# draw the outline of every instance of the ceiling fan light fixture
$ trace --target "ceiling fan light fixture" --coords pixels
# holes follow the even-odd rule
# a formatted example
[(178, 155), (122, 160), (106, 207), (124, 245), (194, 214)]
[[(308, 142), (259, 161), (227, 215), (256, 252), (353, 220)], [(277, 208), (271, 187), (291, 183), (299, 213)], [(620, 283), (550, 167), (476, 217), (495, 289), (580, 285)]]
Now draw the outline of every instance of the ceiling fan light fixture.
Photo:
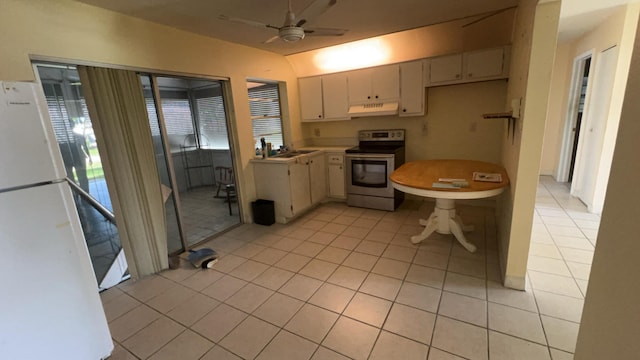
[(300, 40), (305, 37), (305, 33), (303, 28), (295, 26), (291, 26), (287, 27), (284, 27), (279, 30), (279, 36), (283, 41), (288, 42), (295, 42)]

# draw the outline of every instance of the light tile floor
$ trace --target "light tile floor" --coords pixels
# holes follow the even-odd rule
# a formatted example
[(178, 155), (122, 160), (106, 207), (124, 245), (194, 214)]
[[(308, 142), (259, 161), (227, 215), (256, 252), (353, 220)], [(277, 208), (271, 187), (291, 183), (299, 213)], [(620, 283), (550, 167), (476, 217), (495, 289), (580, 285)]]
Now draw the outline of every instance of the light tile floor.
[(431, 212), (434, 203), (406, 203), (394, 213), (347, 207), (343, 204), (325, 204), (289, 225), (244, 225), (206, 244), (223, 255), (213, 269), (199, 271), (183, 261), (180, 268), (134, 282), (128, 281), (101, 294), (116, 349), (111, 359), (409, 359), (572, 359), (598, 219), (585, 211), (581, 204), (567, 195), (567, 187), (543, 177), (539, 184), (527, 292), (501, 287), (497, 252), (494, 209), (468, 206), (458, 207), (463, 219), (477, 228), (467, 236), (479, 247), (475, 254), (468, 253), (449, 236), (435, 234), (420, 245), (412, 245), (408, 237), (419, 232), (418, 220)]

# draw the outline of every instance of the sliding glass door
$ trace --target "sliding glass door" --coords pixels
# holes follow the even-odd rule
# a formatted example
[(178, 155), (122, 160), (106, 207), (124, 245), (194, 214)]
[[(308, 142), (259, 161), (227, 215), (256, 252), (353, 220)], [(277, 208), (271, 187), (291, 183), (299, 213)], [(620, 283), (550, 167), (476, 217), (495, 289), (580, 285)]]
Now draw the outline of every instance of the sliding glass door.
[(126, 260), (123, 253), (118, 230), (113, 213), (113, 207), (105, 178), (97, 142), (87, 108), (78, 73), (75, 67), (64, 65), (38, 64), (36, 68), (43, 88), (49, 114), (67, 174), (67, 180), (71, 186), (76, 206), (99, 288), (103, 290), (115, 285), (129, 276)]
[(240, 219), (235, 189), (235, 180), (231, 149), (229, 139), (222, 82), (206, 80), (160, 76), (141, 74), (141, 78), (149, 116), (151, 134), (153, 138), (160, 179), (170, 192), (167, 196), (166, 209), (169, 236), (169, 253), (175, 253), (191, 247), (239, 223)]
[[(158, 174), (162, 189), (167, 228), (167, 246), (169, 254), (178, 254), (240, 223), (240, 213), (236, 196), (236, 183), (232, 149), (230, 145), (223, 81), (140, 74), (145, 99)], [(105, 289), (128, 277), (127, 266), (116, 225), (112, 204), (102, 166), (109, 158), (101, 158), (96, 141), (77, 70), (74, 65), (43, 63), (35, 65), (42, 84), (55, 133), (75, 198), (97, 280), (101, 289)]]

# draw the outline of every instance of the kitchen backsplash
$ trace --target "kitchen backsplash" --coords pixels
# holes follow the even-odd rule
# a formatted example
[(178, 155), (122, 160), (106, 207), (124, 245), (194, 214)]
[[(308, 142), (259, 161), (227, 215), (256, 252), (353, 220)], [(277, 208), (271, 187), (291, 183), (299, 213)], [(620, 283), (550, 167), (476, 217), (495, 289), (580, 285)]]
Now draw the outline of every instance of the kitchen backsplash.
[(358, 145), (357, 133), (355, 137), (325, 137), (311, 138), (305, 139), (306, 146), (354, 146)]

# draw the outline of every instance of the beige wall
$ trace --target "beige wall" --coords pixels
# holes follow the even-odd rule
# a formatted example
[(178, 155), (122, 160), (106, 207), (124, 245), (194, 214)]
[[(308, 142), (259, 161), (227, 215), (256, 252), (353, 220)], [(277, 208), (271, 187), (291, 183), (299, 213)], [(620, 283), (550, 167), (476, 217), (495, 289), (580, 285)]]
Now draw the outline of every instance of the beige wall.
[(640, 281), (638, 277), (640, 266), (638, 259), (640, 252), (640, 243), (637, 239), (640, 232), (640, 189), (637, 184), (640, 173), (640, 162), (638, 140), (640, 136), (640, 77), (640, 43), (635, 42), (619, 127), (611, 169), (610, 184), (608, 188), (598, 236), (598, 243), (595, 250), (576, 349), (575, 358), (583, 360), (618, 359), (637, 359), (640, 352), (640, 343), (637, 338), (640, 333)]
[(0, 5), (0, 43), (2, 47), (0, 54), (0, 80), (35, 80), (29, 59), (32, 55), (60, 58), (71, 63), (86, 62), (150, 69), (160, 72), (173, 72), (229, 78), (235, 114), (235, 137), (238, 172), (241, 182), (240, 191), (245, 218), (251, 219), (249, 202), (255, 199), (255, 190), (252, 170), (249, 161), (254, 155), (254, 146), (249, 114), (248, 98), (245, 82), (247, 77), (277, 80), (287, 82), (291, 117), (291, 131), (288, 135), (288, 142), (302, 143), (302, 136), (299, 124), (299, 110), (296, 77), (289, 64), (283, 56), (193, 34), (67, 0), (1, 0)]
[[(502, 120), (481, 118), (483, 113), (502, 111), (505, 101), (507, 82), (502, 80), (475, 83), (428, 88), (426, 97), (428, 112), (425, 116), (405, 117), (391, 116), (358, 118), (350, 120), (321, 123), (302, 123), (303, 132), (310, 144), (324, 145), (357, 143), (357, 131), (365, 129), (380, 129), (401, 128), (406, 130), (406, 162), (421, 159), (456, 158), (487, 161), (499, 164), (501, 157)], [(321, 136), (314, 136), (317, 130)]]
[(556, 176), (560, 144), (561, 146), (564, 121), (566, 115), (569, 90), (574, 57), (572, 55), (573, 43), (559, 43), (556, 50), (551, 87), (549, 94), (549, 103), (545, 128), (543, 148), (540, 169), (540, 175), (551, 175)]
[(504, 276), (505, 286), (524, 290), (527, 261), (540, 162), (549, 88), (555, 50), (560, 6), (559, 1), (545, 3), (536, 6), (537, 0), (522, 0), (519, 5), (512, 49), (512, 61), (507, 100), (523, 98), (522, 117), (516, 121), (516, 133), (513, 139), (505, 137), (503, 141), (503, 163), (510, 177), (511, 185), (508, 191), (504, 193), (499, 221), (499, 233), (501, 264)]
[[(362, 67), (367, 67), (407, 61), (424, 58), (507, 45), (511, 44), (511, 38), (515, 9), (511, 9), (470, 25), (477, 17), (439, 24), (372, 38), (379, 46), (387, 49), (388, 57)], [(318, 60), (323, 54), (352, 46), (358, 42), (286, 56), (299, 77), (311, 76), (353, 69), (359, 67), (346, 65), (339, 69), (327, 70), (322, 68), (322, 63)]]

